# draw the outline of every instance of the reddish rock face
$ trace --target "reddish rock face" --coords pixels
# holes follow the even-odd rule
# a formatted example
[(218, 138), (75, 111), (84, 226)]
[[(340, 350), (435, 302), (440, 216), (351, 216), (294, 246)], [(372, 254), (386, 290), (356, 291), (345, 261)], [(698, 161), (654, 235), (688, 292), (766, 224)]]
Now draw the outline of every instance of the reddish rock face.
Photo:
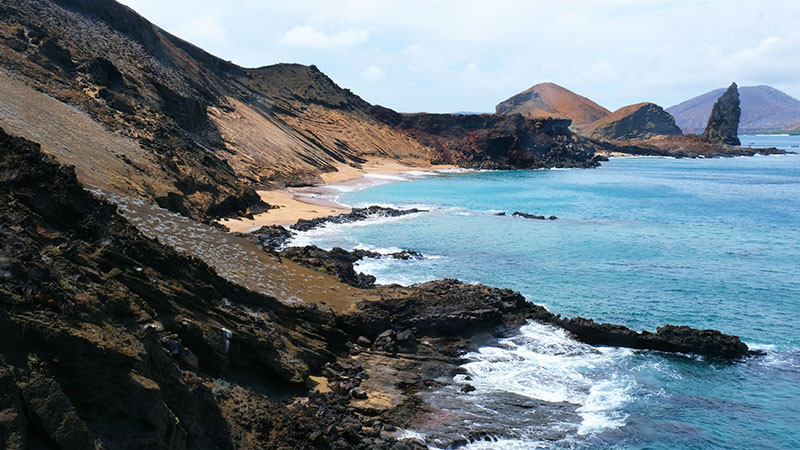
[(538, 84), (498, 104), (495, 111), (499, 114), (521, 114), (530, 118), (558, 118), (571, 120), (574, 127), (578, 129), (611, 114), (610, 111), (589, 99), (556, 84), (547, 82)]

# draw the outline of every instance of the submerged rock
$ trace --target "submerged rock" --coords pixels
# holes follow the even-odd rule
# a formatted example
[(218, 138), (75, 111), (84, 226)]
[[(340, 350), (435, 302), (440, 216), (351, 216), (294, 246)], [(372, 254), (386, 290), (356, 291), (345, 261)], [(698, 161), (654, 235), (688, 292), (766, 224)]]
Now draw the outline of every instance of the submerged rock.
[[(552, 215), (548, 217), (547, 217), (543, 215), (537, 215), (525, 213), (517, 211), (516, 211), (511, 215), (515, 217), (520, 217), (528, 219), (543, 220), (556, 220), (557, 218), (558, 217)], [(505, 213), (501, 214), (505, 215)]]
[(702, 135), (703, 140), (713, 143), (718, 143), (737, 146), (741, 144), (738, 135), (738, 129), (741, 112), (738, 88), (734, 81), (721, 97), (715, 102), (705, 130)]

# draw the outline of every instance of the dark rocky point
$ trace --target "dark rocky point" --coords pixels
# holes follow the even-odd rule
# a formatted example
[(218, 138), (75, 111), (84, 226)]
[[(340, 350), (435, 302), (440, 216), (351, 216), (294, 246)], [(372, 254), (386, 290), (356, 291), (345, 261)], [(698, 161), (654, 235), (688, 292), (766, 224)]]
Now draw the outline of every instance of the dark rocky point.
[(741, 143), (738, 137), (738, 129), (741, 112), (738, 88), (734, 81), (721, 97), (715, 102), (705, 130), (702, 135), (703, 140), (708, 142), (739, 146)]
[(373, 205), (365, 208), (354, 208), (351, 212), (319, 218), (311, 219), (300, 219), (290, 228), (297, 231), (308, 231), (325, 225), (331, 223), (336, 224), (356, 222), (378, 217), (397, 217), (426, 211), (415, 208), (404, 210), (400, 210), (388, 207), (377, 206)]

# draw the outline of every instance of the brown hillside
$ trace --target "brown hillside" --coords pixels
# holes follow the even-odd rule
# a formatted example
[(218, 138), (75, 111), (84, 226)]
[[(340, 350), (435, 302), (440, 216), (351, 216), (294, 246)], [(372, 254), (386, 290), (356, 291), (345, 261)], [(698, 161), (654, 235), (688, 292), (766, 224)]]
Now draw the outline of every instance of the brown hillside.
[(547, 117), (571, 119), (573, 128), (580, 128), (610, 114), (610, 111), (587, 98), (579, 95), (554, 83), (547, 82), (538, 84), (498, 104), (495, 111), (499, 114), (509, 114), (518, 113), (533, 118), (543, 118)]
[(430, 161), (432, 152), (410, 137), (378, 121), (369, 114), (369, 104), (333, 82), (313, 66), (283, 64), (247, 70), (213, 56), (151, 24), (129, 8), (111, 0), (7, 0), (0, 5), (0, 111), (0, 124), (19, 135), (41, 141), (45, 151), (74, 166), (83, 183), (146, 198), (172, 210), (203, 219), (239, 212), (260, 201), (254, 188), (286, 184), (302, 184), (316, 181), (320, 172), (334, 171), (339, 165), (356, 165), (373, 156), (420, 162)]
[(681, 135), (681, 130), (675, 125), (675, 119), (661, 107), (652, 103), (645, 102), (621, 107), (610, 115), (604, 117), (581, 129), (581, 134), (594, 139), (618, 140), (623, 139), (645, 139), (660, 135)]

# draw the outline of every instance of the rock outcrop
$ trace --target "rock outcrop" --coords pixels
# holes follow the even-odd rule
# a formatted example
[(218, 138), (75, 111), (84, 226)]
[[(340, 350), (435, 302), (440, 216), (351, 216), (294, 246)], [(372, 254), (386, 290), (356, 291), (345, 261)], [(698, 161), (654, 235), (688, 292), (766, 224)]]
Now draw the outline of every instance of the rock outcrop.
[(496, 113), (505, 115), (512, 114), (520, 114), (532, 118), (558, 118), (571, 120), (574, 128), (580, 128), (598, 120), (610, 114), (610, 111), (589, 99), (553, 83), (540, 83), (507, 99), (496, 106)]
[(329, 224), (339, 224), (356, 222), (371, 219), (369, 218), (396, 217), (425, 212), (427, 211), (414, 208), (405, 210), (401, 210), (389, 207), (383, 207), (375, 205), (364, 208), (354, 208), (349, 212), (331, 216), (311, 219), (300, 219), (290, 227), (293, 230), (302, 232), (307, 231)]
[[(736, 337), (684, 327), (664, 327), (654, 334), (632, 332), (627, 328), (556, 316), (513, 291), (443, 280), (408, 287), (386, 286), (350, 291), (346, 300), (328, 273), (313, 274), (331, 287), (327, 300), (342, 304), (336, 309), (298, 299), (290, 304), (247, 290), (218, 276), (210, 266), (143, 236), (110, 205), (81, 188), (72, 168), (60, 166), (41, 153), (37, 144), (0, 132), (0, 336), (0, 437), (5, 448), (36, 448), (40, 442), (61, 448), (167, 449), (298, 448), (425, 448), (424, 443), (398, 440), (391, 430), (408, 424), (421, 411), (419, 391), (437, 388), (453, 377), (463, 351), (513, 332), (529, 319), (569, 329), (578, 339), (598, 345), (628, 345), (634, 348), (687, 352), (735, 359), (750, 352)], [(337, 250), (335, 265), (352, 270), (353, 255)], [(312, 250), (297, 253), (322, 260), (331, 256)]]
[(397, 127), (436, 151), (437, 162), (472, 168), (499, 169), (524, 169), (566, 167), (597, 167), (599, 159), (595, 157), (596, 146), (593, 142), (575, 134), (569, 129), (570, 119), (529, 119), (519, 114), (505, 115), (492, 115), (426, 114), (401, 114), (393, 120)]
[(717, 143), (737, 146), (741, 144), (738, 135), (738, 129), (741, 112), (738, 89), (735, 81), (716, 101), (713, 107), (705, 130), (702, 135), (703, 140), (712, 143)]
[(680, 135), (681, 131), (677, 126), (673, 117), (658, 105), (646, 102), (623, 107), (611, 114), (596, 121), (581, 129), (579, 133), (593, 139), (610, 140), (647, 139), (660, 135)]

